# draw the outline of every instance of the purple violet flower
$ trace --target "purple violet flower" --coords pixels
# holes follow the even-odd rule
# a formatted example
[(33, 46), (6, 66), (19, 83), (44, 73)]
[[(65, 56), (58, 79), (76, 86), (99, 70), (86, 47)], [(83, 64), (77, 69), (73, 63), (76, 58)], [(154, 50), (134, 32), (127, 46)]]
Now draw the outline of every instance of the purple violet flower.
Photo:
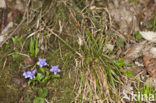
[(36, 71), (36, 69), (32, 71), (32, 74), (35, 75)]
[(24, 71), (23, 76), (26, 78), (32, 79), (36, 77), (35, 76), (36, 70), (31, 71), (33, 72), (29, 71), (25, 72)]
[(51, 68), (50, 71), (50, 72), (54, 72), (54, 76), (55, 75), (59, 72), (60, 72), (60, 69), (58, 69), (59, 65), (53, 66), (51, 65), (52, 70)]
[(47, 59), (43, 59), (39, 58), (39, 62), (38, 60), (37, 65), (39, 65), (42, 69), (42, 67), (47, 65), (46, 60)]

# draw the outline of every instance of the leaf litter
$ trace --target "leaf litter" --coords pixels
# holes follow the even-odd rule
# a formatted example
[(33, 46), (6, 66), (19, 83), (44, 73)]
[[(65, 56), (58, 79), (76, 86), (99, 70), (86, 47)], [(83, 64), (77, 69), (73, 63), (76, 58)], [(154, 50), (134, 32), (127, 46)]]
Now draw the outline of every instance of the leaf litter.
[[(126, 45), (124, 49), (122, 49), (123, 53), (120, 54), (124, 54), (123, 59), (124, 57), (125, 62), (131, 63), (135, 65), (135, 66), (131, 67), (134, 68), (134, 71), (142, 70), (143, 71), (134, 75), (142, 75), (145, 79), (147, 76), (147, 80), (143, 80), (145, 84), (149, 86), (149, 83), (156, 87), (156, 49), (155, 45), (156, 41), (156, 32), (151, 30), (152, 29), (147, 28), (144, 26), (146, 22), (153, 20), (155, 11), (156, 9), (156, 4), (155, 6), (156, 1), (154, 0), (134, 0), (134, 2), (128, 2), (131, 0), (121, 0), (123, 1), (117, 0), (111, 0), (111, 1), (108, 5), (108, 9), (111, 16), (114, 24), (117, 25), (116, 28), (126, 39)], [(136, 40), (133, 36), (134, 33), (135, 35), (135, 32), (139, 32), (141, 36), (136, 36), (140, 39)], [(125, 88), (130, 88), (133, 86), (129, 85)], [(127, 90), (123, 89), (123, 93), (124, 92)], [(129, 81), (132, 82), (134, 81)]]

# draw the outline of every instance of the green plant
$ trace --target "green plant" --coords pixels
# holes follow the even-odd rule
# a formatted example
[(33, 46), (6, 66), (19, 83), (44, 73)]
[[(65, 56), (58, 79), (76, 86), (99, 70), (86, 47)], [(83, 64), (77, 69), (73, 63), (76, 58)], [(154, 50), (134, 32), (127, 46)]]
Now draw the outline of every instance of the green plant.
[(33, 102), (34, 103), (45, 103), (45, 99), (48, 94), (48, 89), (46, 88), (40, 88), (38, 91), (38, 96), (40, 97), (36, 97)]
[(48, 89), (46, 88), (42, 88), (38, 90), (38, 93), (39, 97), (45, 98), (48, 94)]
[(13, 37), (12, 38), (13, 44), (15, 45), (19, 37), (17, 36)]
[(142, 37), (139, 32), (136, 32), (135, 34), (135, 38), (139, 40), (143, 38)]
[(143, 84), (141, 84), (140, 80), (138, 80), (137, 93), (137, 103), (142, 103), (144, 101), (149, 101), (150, 102), (155, 100), (156, 98), (156, 93), (153, 87), (152, 88), (152, 84), (147, 85)]
[(39, 51), (38, 46), (38, 40), (36, 40), (32, 38), (31, 39), (29, 49), (30, 55), (34, 57), (37, 57)]
[[(91, 71), (93, 76), (95, 80), (96, 86), (97, 87), (96, 89), (98, 94), (100, 98), (104, 98), (104, 94), (102, 94), (101, 90), (101, 86), (102, 82), (99, 78), (99, 72), (101, 68), (103, 72), (103, 74), (102, 75), (106, 78), (104, 78), (106, 83), (105, 86), (107, 86), (112, 94), (115, 94), (112, 96), (116, 96), (116, 97), (117, 99), (117, 95), (116, 95), (117, 91), (116, 86), (123, 82), (122, 81), (120, 78), (120, 76), (122, 72), (120, 69), (122, 69), (121, 67), (123, 64), (122, 58), (121, 60), (120, 58), (118, 63), (117, 63), (110, 59), (104, 55), (103, 54), (103, 49), (105, 46), (105, 42), (108, 43), (108, 41), (103, 37), (102, 36), (102, 32), (97, 35), (97, 37), (94, 37), (92, 33), (87, 28), (86, 33), (88, 37), (86, 41), (84, 46), (82, 48), (82, 54), (86, 55), (86, 65), (83, 66), (83, 68), (85, 68), (89, 67), (90, 71)], [(93, 94), (93, 90), (89, 89), (89, 93), (90, 97), (88, 98), (92, 98)], [(88, 88), (91, 88), (88, 81), (86, 81)], [(83, 75), (85, 76), (81, 78), (87, 78), (86, 75), (86, 74)], [(123, 43), (121, 39), (120, 41), (124, 44), (124, 41)], [(110, 89), (111, 87), (111, 91)], [(87, 71), (86, 72), (87, 74)], [(117, 81), (119, 82), (116, 82)]]
[[(46, 70), (46, 68), (40, 68), (40, 71), (42, 69), (41, 74), (40, 72), (36, 74), (36, 77), (29, 81), (28, 84), (29, 86), (32, 82), (33, 85), (40, 83), (41, 84), (46, 83), (49, 79), (56, 78), (60, 78), (60, 75), (59, 74), (53, 75), (52, 76), (48, 70)], [(44, 71), (44, 72), (43, 73), (43, 71)]]
[[(80, 50), (78, 51), (74, 48), (67, 42), (61, 38), (61, 37), (50, 30), (48, 29), (52, 34), (53, 34), (61, 41), (73, 52), (74, 52), (79, 55), (85, 58), (85, 63), (81, 66), (84, 70), (83, 75), (81, 78), (81, 86), (86, 85), (88, 89), (88, 93), (87, 95), (91, 102), (92, 99), (94, 94), (94, 90), (90, 89), (92, 88), (92, 86), (88, 80), (89, 79), (87, 75), (89, 71), (89, 73), (94, 79), (95, 84), (96, 86), (95, 90), (99, 98), (104, 98), (105, 94), (104, 95), (101, 91), (101, 89), (109, 89), (110, 93), (116, 98), (118, 97), (117, 94), (117, 85), (119, 85), (122, 81), (120, 78), (122, 71), (119, 69), (122, 69), (122, 67), (119, 67), (115, 62), (104, 55), (103, 50), (105, 46), (105, 41), (106, 43), (108, 42), (103, 36), (103, 32), (102, 30), (100, 34), (95, 37), (93, 35), (89, 30), (90, 29), (86, 29), (87, 40), (85, 40), (84, 45), (82, 45)], [(104, 78), (105, 76), (104, 81), (106, 82), (104, 85), (108, 87), (109, 88), (106, 88), (103, 86), (100, 85), (104, 83), (103, 82), (103, 78), (101, 81), (99, 74), (101, 68), (103, 70), (102, 74), (100, 73)], [(124, 45), (124, 42), (123, 43)], [(82, 94), (83, 96), (83, 93)]]
[[(59, 69), (59, 65), (53, 66), (51, 64), (51, 69), (49, 70), (50, 69), (46, 66), (49, 64), (46, 63), (46, 59), (43, 59), (39, 58), (39, 62), (38, 60), (37, 64), (39, 67), (40, 68), (36, 68), (40, 70), (36, 70), (36, 69), (32, 71), (28, 71), (23, 73), (23, 75), (25, 78), (29, 78), (30, 79), (28, 83), (28, 85), (29, 87), (31, 83), (34, 85), (40, 83), (41, 84), (47, 82), (47, 80), (51, 79), (52, 78), (58, 78), (61, 76), (58, 74), (56, 74), (62, 70)], [(54, 75), (53, 75), (49, 72), (54, 72)]]
[(119, 38), (117, 40), (117, 46), (122, 47), (124, 47), (125, 41), (123, 39)]
[(17, 53), (16, 51), (12, 53), (12, 57), (14, 61), (15, 60), (17, 59), (19, 55), (18, 56), (18, 51)]
[(5, 44), (4, 50), (6, 50), (6, 51), (10, 48), (9, 44)]
[(134, 75), (132, 71), (133, 70), (127, 70), (126, 72), (125, 70), (125, 75), (130, 78), (134, 77)]
[(113, 60), (113, 61), (116, 65), (120, 67), (125, 66), (132, 66), (132, 64), (125, 63), (123, 59), (124, 58), (120, 58), (117, 60)]
[(21, 38), (17, 35), (18, 36), (15, 36), (11, 38), (15, 47), (16, 44), (18, 43), (16, 42), (21, 43), (23, 40), (23, 38)]
[[(24, 39), (19, 37), (19, 36), (15, 36), (11, 38), (14, 46), (14, 52), (12, 54), (13, 59), (16, 60), (19, 54), (18, 55), (18, 50), (19, 44), (21, 44), (23, 40)], [(7, 43), (5, 46), (5, 50), (8, 50), (10, 47)]]
[(36, 97), (33, 102), (34, 103), (45, 103), (45, 102), (44, 98), (38, 97)]
[[(119, 58), (118, 60), (113, 60), (114, 63), (118, 66), (122, 68), (124, 66), (132, 66), (132, 64), (126, 63), (124, 62), (123, 58)], [(125, 71), (121, 71), (126, 75), (124, 76), (130, 77), (128, 78), (134, 77), (132, 70), (123, 70)]]
[(59, 74), (53, 75), (51, 75), (49, 71), (45, 68), (39, 68), (40, 70), (40, 72), (36, 74), (36, 77), (27, 83), (30, 85), (30, 83), (33, 83), (33, 85), (40, 83), (42, 84), (47, 82), (49, 79), (54, 78), (60, 78), (60, 75)]

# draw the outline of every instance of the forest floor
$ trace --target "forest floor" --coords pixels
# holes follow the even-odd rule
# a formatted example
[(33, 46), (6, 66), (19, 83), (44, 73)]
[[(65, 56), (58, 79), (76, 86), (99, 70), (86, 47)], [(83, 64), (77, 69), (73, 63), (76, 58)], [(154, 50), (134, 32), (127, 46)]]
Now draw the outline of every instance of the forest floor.
[[(150, 103), (156, 101), (156, 94), (155, 90), (156, 86), (156, 7), (156, 0), (27, 0), (26, 2), (23, 0), (1, 0), (0, 3), (0, 69), (0, 103), (145, 103)], [(35, 76), (32, 80), (24, 77), (23, 73), (27, 71), (32, 71), (36, 70)], [(54, 66), (59, 65), (60, 72), (56, 75), (51, 72), (49, 72), (52, 64)], [(45, 58), (48, 65), (46, 65), (42, 68), (38, 66), (38, 62), (39, 58), (43, 59)]]

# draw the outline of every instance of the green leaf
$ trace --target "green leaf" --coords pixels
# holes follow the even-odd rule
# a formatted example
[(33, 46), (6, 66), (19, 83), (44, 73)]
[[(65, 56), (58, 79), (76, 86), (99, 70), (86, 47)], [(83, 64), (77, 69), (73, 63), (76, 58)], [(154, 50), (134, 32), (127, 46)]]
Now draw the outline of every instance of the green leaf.
[(131, 70), (127, 70), (126, 74), (128, 78), (129, 77), (131, 77), (129, 78), (134, 77), (133, 72)]
[(15, 44), (18, 38), (18, 36), (14, 36), (16, 37), (12, 37), (12, 40), (14, 44)]
[(36, 58), (39, 50), (38, 47), (38, 41), (36, 39), (35, 46), (35, 56)]
[(40, 68), (40, 70), (43, 74), (44, 73), (47, 71), (43, 68)]
[(19, 42), (21, 43), (24, 39), (23, 38), (19, 38), (18, 41)]
[(153, 31), (155, 31), (156, 29), (156, 13), (155, 11), (155, 15), (153, 23)]
[(46, 71), (46, 76), (49, 76), (50, 72), (48, 71)]
[(33, 81), (28, 81), (27, 85), (30, 86), (30, 85), (32, 82)]
[(49, 78), (49, 76), (46, 76), (41, 82), (41, 83), (45, 83)]
[(32, 57), (33, 55), (34, 57), (34, 47), (35, 43), (33, 39), (31, 37), (30, 45), (29, 49), (31, 49), (29, 51)]
[(119, 65), (117, 66), (122, 67), (124, 64), (123, 58), (119, 58), (117, 62), (116, 60), (116, 65)]
[(42, 81), (40, 80), (44, 77), (43, 76), (41, 73), (37, 73), (36, 79), (39, 81)]
[(5, 46), (5, 50), (8, 50), (10, 47), (7, 43)]
[(136, 32), (135, 34), (135, 38), (139, 40), (143, 38), (142, 37), (139, 32)]
[(123, 63), (123, 58), (119, 58), (118, 62), (119, 61), (121, 63)]
[(12, 55), (13, 59), (17, 59), (18, 55), (17, 51), (16, 53), (15, 51)]
[(45, 102), (44, 98), (38, 97), (36, 97), (33, 102), (34, 103), (45, 103)]
[(54, 75), (51, 75), (53, 76), (51, 77), (60, 78), (60, 75), (58, 74)]
[(38, 94), (40, 98), (41, 97), (45, 98), (48, 94), (48, 89), (46, 88), (42, 88), (38, 90)]
[(37, 57), (39, 51), (38, 46), (38, 40), (36, 40), (32, 38), (31, 39), (29, 49), (29, 51), (31, 55), (32, 56)]

